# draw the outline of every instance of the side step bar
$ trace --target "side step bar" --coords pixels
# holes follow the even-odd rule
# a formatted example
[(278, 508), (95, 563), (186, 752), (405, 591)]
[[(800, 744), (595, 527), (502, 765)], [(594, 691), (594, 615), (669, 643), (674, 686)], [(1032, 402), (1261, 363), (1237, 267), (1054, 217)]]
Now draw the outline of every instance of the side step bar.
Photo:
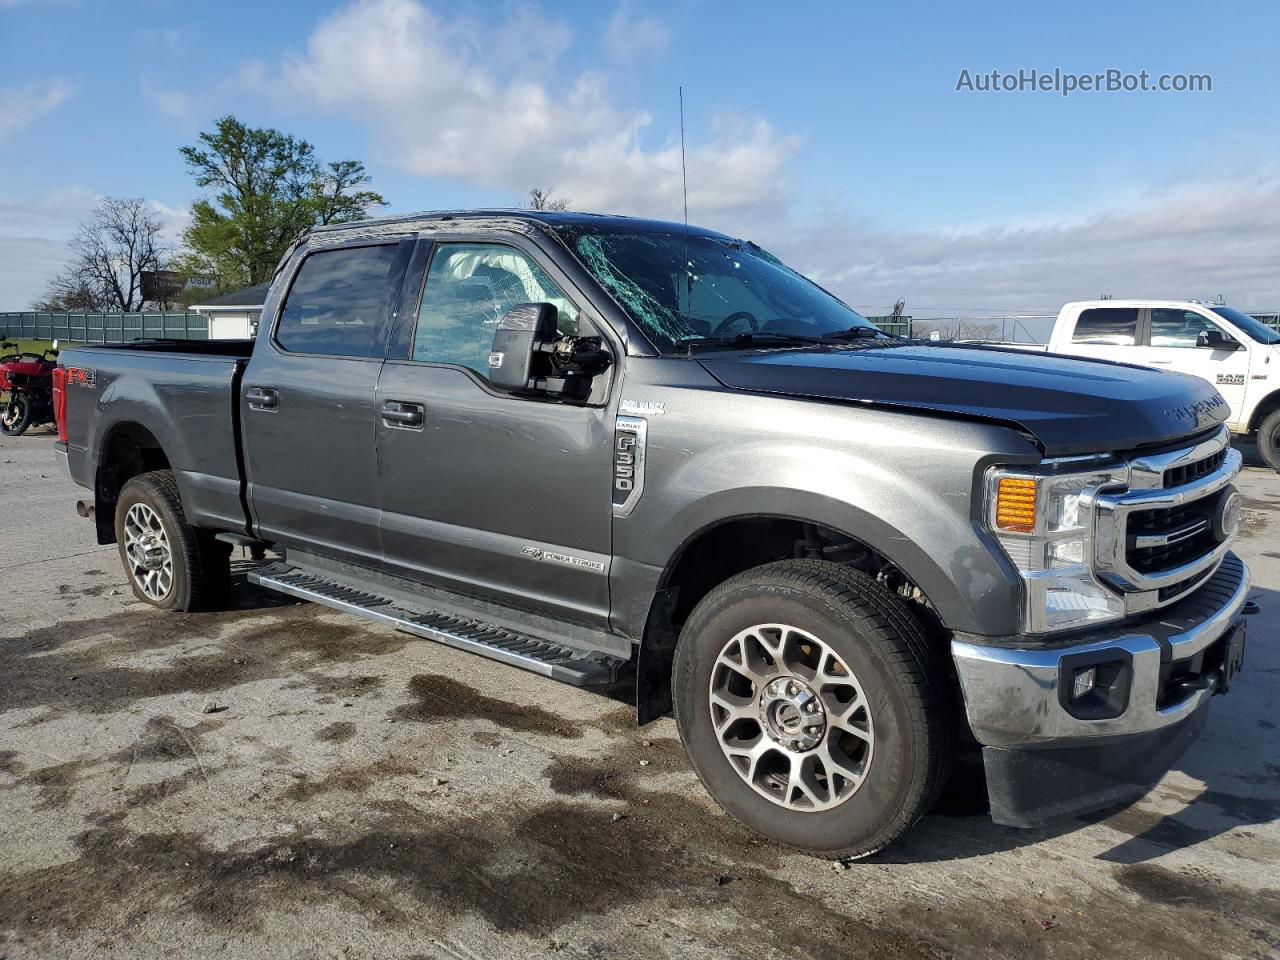
[(259, 586), (320, 604), (367, 619), (389, 624), (402, 631), (503, 662), (576, 686), (603, 684), (614, 680), (625, 663), (622, 659), (515, 632), (478, 621), (432, 611), (412, 611), (387, 597), (346, 586), (338, 581), (294, 569), (278, 570), (268, 568), (247, 573), (249, 581)]

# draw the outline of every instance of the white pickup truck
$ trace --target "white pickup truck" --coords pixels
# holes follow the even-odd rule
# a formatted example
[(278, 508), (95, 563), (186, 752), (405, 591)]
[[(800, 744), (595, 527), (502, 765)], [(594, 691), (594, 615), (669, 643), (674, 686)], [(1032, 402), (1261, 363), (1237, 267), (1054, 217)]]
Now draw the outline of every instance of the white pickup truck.
[(1072, 301), (1063, 306), (1055, 322), (1046, 352), (1145, 365), (1202, 377), (1217, 388), (1230, 406), (1229, 429), (1237, 435), (1255, 434), (1260, 456), (1274, 469), (1280, 469), (1280, 332), (1229, 306), (1186, 301), (1125, 300)]

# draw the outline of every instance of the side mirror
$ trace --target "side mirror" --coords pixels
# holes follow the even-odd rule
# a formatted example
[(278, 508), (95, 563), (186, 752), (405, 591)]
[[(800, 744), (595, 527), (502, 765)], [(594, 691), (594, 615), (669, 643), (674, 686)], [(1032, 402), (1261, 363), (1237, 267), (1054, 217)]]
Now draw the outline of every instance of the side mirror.
[(537, 380), (546, 373), (541, 368), (545, 366), (545, 350), (554, 343), (557, 333), (558, 310), (551, 303), (525, 303), (511, 308), (501, 319), (494, 333), (492, 349), (488, 359), (489, 378), (494, 387), (513, 393), (538, 393)]
[(1203, 330), (1198, 334), (1196, 342), (1197, 347), (1232, 351), (1240, 349), (1240, 345), (1237, 341), (1218, 330)]
[(490, 382), (495, 388), (515, 394), (552, 396), (565, 399), (582, 400), (590, 395), (592, 378), (609, 366), (610, 358), (599, 337), (560, 337), (557, 330), (558, 310), (553, 304), (543, 302), (519, 304), (509, 310), (501, 319), (494, 333), (492, 348), (488, 360)]

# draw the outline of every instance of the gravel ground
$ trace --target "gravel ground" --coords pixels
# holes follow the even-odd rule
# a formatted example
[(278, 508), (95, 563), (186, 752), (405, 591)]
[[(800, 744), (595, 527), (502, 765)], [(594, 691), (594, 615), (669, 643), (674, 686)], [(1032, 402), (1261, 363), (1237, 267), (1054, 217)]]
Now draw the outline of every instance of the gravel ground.
[(996, 827), (986, 818), (973, 777), (959, 775), (940, 807), (891, 850), (843, 868), (777, 849), (736, 826), (710, 802), (685, 761), (670, 719), (637, 730), (625, 705), (313, 606), (289, 603), (239, 583), (234, 612), (187, 616), (156, 613), (130, 596), (113, 547), (95, 547), (90, 525), (73, 514), (78, 489), (56, 471), (48, 434), (0, 440), (0, 555), (5, 581), (0, 646), (0, 960), (34, 957), (337, 957), (342, 958), (723, 957), (1280, 957), (1280, 754), (1277, 646), (1280, 478), (1254, 466), (1239, 484), (1247, 498), (1241, 552), (1253, 567), (1262, 613), (1251, 620), (1246, 673), (1230, 696), (1215, 701), (1206, 734), (1150, 795), (1127, 809), (1031, 832)]

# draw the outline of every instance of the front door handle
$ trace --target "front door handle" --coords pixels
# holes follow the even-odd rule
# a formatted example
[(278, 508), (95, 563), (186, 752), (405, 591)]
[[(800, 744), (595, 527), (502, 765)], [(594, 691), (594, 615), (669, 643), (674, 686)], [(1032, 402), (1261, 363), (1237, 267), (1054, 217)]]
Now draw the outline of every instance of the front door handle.
[(251, 409), (265, 411), (273, 411), (278, 408), (279, 398), (278, 392), (275, 388), (267, 387), (249, 387), (245, 393), (247, 404)]
[(393, 427), (415, 429), (421, 429), (424, 423), (425, 415), (425, 407), (419, 403), (399, 401), (386, 401), (381, 408), (381, 417), (384, 424)]

